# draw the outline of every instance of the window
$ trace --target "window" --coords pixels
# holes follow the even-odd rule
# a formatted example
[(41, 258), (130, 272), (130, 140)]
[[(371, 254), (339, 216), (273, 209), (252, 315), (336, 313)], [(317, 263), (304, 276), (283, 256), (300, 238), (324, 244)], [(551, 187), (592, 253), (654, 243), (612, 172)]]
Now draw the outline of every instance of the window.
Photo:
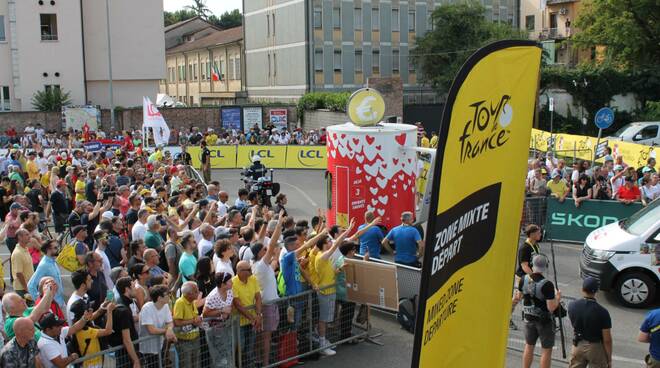
[(357, 71), (362, 72), (363, 68), (362, 70), (363, 59), (362, 50), (356, 50), (355, 53), (355, 64), (354, 68), (356, 72)]
[(58, 40), (57, 27), (57, 21), (56, 14), (40, 14), (40, 22), (41, 40), (45, 40), (49, 41)]
[(337, 29), (341, 28), (341, 14), (339, 6), (332, 9), (332, 16), (333, 28)]
[(234, 60), (235, 65), (234, 68), (235, 76), (234, 74), (234, 79), (241, 79), (241, 69), (240, 58), (238, 55)]
[(9, 89), (9, 86), (2, 86), (0, 89), (0, 111), (10, 111), (11, 109)]
[(275, 52), (273, 55), (273, 76), (276, 77), (277, 75), (277, 60)]
[(6, 41), (5, 31), (4, 24), (4, 15), (0, 15), (0, 41)]
[(50, 92), (56, 90), (60, 90), (60, 85), (45, 85), (45, 90), (46, 92)]
[(659, 129), (657, 125), (653, 125), (645, 127), (641, 130), (633, 137), (633, 141), (638, 141), (642, 140), (655, 139), (658, 135), (658, 131)]
[(393, 8), (392, 11), (392, 21), (391, 19), (392, 26), (392, 30), (395, 31), (400, 31), (400, 26), (399, 9), (395, 8)]
[(314, 55), (314, 65), (315, 71), (323, 72), (323, 51), (320, 49), (316, 49)]
[(334, 50), (333, 59), (333, 67), (335, 71), (341, 71), (342, 63), (341, 56), (341, 50)]
[(399, 71), (400, 65), (399, 51), (397, 50), (393, 50), (392, 53), (392, 67), (393, 71)]
[(266, 14), (267, 26), (267, 36), (270, 37), (270, 14)]
[(213, 78), (211, 77), (212, 73), (211, 72), (212, 66), (211, 62), (207, 62), (206, 65), (206, 74), (207, 80), (211, 80)]
[(193, 73), (193, 65), (191, 64), (189, 64), (188, 70), (189, 68), (188, 75), (190, 78), (190, 80), (194, 80), (192, 79), (194, 74)]
[(201, 75), (201, 80), (206, 80), (206, 64), (207, 63), (203, 62), (199, 64), (201, 69), (200, 73)]
[(198, 78), (198, 66), (196, 62), (193, 66), (193, 80), (197, 80)]
[(427, 16), (427, 29), (429, 30), (433, 30), (434, 28), (433, 16), (433, 12), (432, 11), (428, 11)]
[(529, 15), (525, 17), (525, 26), (526, 30), (531, 31), (533, 31), (535, 28), (535, 16), (533, 15)]
[(354, 11), (354, 26), (355, 30), (361, 30), (362, 28), (363, 23), (362, 22), (362, 8), (355, 8)]
[(314, 28), (322, 28), (322, 10), (315, 7), (313, 17)]
[(275, 14), (272, 14), (272, 35), (274, 38), (275, 34)]
[(270, 78), (272, 74), (272, 70), (271, 55), (270, 53), (267, 54), (268, 68), (268, 77)]
[(374, 74), (380, 73), (379, 72), (380, 63), (379, 56), (380, 58), (380, 54), (379, 50), (373, 50), (372, 55), (372, 69)]
[(372, 20), (372, 29), (375, 30), (379, 30), (380, 22), (379, 8), (372, 8), (372, 14), (371, 12)]
[(415, 30), (415, 11), (409, 11), (408, 14), (408, 28), (409, 32), (414, 32)]
[(408, 68), (409, 72), (414, 72), (415, 70), (415, 65), (412, 59), (410, 58), (408, 58)]
[(224, 80), (225, 72), (225, 64), (223, 60), (221, 59), (219, 62), (219, 67), (220, 79), (223, 80)]

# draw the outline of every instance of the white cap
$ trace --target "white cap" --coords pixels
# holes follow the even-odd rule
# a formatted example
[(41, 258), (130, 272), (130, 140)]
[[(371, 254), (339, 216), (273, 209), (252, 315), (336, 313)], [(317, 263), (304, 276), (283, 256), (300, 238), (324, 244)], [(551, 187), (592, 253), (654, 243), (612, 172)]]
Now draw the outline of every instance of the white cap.
[(114, 213), (111, 211), (105, 211), (104, 213), (103, 211), (102, 217), (108, 219), (112, 219), (114, 217)]
[(257, 154), (256, 156), (255, 154), (252, 158), (252, 162), (254, 163), (255, 162), (259, 162), (261, 161), (261, 157)]

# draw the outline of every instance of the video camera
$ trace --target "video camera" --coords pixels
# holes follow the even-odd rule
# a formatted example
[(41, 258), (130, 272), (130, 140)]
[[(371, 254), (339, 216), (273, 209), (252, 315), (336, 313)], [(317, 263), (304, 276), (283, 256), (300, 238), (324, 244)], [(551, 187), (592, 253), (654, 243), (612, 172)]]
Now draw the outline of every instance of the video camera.
[(255, 181), (248, 175), (247, 171), (244, 167), (241, 173), (241, 179), (245, 184), (246, 190), (251, 191), (258, 192), (259, 204), (265, 206), (272, 207), (271, 198), (272, 196), (276, 196), (280, 191), (280, 184), (273, 181), (273, 169), (269, 169), (269, 175), (262, 177)]

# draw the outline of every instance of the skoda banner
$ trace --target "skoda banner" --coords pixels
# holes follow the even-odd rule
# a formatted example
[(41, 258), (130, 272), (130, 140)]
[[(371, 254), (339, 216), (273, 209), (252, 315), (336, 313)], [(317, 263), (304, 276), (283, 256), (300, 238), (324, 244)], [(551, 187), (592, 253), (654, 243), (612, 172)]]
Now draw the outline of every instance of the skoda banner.
[[(439, 131), (440, 139), (434, 171), (430, 213), (427, 232), (415, 333), (412, 367), (504, 367), (505, 361), (509, 319), (511, 311), (511, 291), (523, 200), (527, 157), (539, 81), (541, 48), (533, 41), (499, 41), (480, 49), (467, 60), (458, 73), (449, 92)], [(466, 180), (467, 173), (481, 173)], [(494, 167), (498, 170), (483, 170)]]

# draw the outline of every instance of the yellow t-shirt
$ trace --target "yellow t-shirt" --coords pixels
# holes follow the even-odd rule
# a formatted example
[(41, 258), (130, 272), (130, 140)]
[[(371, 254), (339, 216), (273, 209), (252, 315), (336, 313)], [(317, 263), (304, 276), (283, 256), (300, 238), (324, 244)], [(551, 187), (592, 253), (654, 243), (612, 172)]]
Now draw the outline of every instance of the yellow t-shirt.
[(547, 187), (551, 192), (553, 196), (560, 197), (564, 196), (565, 193), (569, 191), (566, 180), (562, 178), (559, 182), (555, 183), (554, 180), (552, 180), (548, 181), (546, 185)]
[(31, 160), (27, 162), (27, 169), (28, 177), (30, 180), (35, 179), (40, 179), (40, 172), (35, 160)]
[(218, 137), (215, 133), (207, 136), (205, 140), (206, 140), (207, 145), (208, 145), (212, 146), (216, 144), (218, 139)]
[[(84, 181), (78, 180), (77, 180), (75, 184), (75, 189), (76, 193), (75, 198), (76, 201), (81, 201), (86, 199), (85, 193), (85, 189), (86, 185)], [(81, 190), (84, 192), (80, 193), (77, 192)]]
[[(77, 341), (80, 353), (82, 354), (84, 351), (86, 356), (92, 355), (99, 352), (101, 350), (99, 340), (97, 337), (100, 330), (95, 328), (88, 328), (84, 330), (81, 330), (75, 334)], [(93, 359), (88, 360), (84, 362), (83, 367), (87, 368), (96, 367), (101, 367), (103, 364), (103, 358), (104, 357), (100, 356)], [(90, 341), (89, 342), (89, 346), (87, 346), (86, 340)]]
[(324, 295), (330, 295), (336, 293), (336, 287), (324, 288), (325, 287), (337, 284), (336, 283), (336, 279), (334, 269), (330, 258), (324, 260), (319, 253), (315, 260), (315, 267), (318, 274), (319, 280), (318, 285), (321, 290), (319, 292)]
[(50, 170), (43, 175), (42, 174), (40, 182), (43, 188), (48, 188), (50, 184)]
[(308, 263), (308, 271), (310, 279), (314, 285), (319, 285), (319, 278), (318, 271), (316, 268), (316, 258), (319, 252), (318, 248), (314, 246), (310, 251), (308, 255), (309, 262)]
[(25, 279), (26, 284), (30, 279), (34, 272), (34, 270), (32, 262), (32, 258), (28, 250), (17, 244), (11, 256), (11, 264), (13, 279), (14, 277), (13, 286), (14, 290), (21, 291), (27, 291), (20, 283), (17, 277), (17, 275), (19, 272), (23, 274)]
[(430, 140), (430, 148), (437, 148), (438, 144), (439, 137), (437, 136), (432, 136)]
[[(189, 302), (186, 298), (182, 296), (176, 300), (173, 310), (173, 319), (188, 320), (193, 319), (199, 315), (198, 311), (193, 302)], [(199, 327), (192, 325), (186, 325), (188, 326), (178, 327), (174, 329), (177, 338), (183, 340), (193, 340), (199, 337)]]
[(422, 137), (421, 140), (421, 144), (420, 142), (421, 147), (429, 148), (430, 144), (429, 138), (425, 137)]
[[(255, 304), (255, 295), (260, 292), (258, 281), (255, 276), (252, 275), (248, 278), (246, 283), (243, 283), (236, 275), (232, 279), (232, 290), (234, 298), (238, 299), (243, 307), (250, 307)], [(250, 324), (250, 320), (241, 315), (240, 318), (240, 325), (243, 326)], [(247, 312), (254, 317), (256, 311), (252, 308)]]

